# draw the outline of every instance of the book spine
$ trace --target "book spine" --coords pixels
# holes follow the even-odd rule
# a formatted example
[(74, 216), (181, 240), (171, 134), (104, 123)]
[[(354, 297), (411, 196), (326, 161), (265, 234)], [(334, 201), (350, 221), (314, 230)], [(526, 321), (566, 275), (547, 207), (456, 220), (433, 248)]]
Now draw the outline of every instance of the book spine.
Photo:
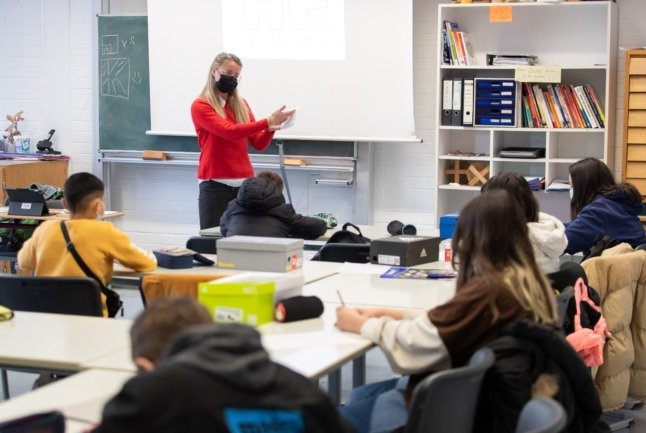
[(574, 85), (570, 85), (570, 91), (571, 89), (573, 99), (576, 104), (579, 111), (583, 119), (586, 128), (592, 128), (592, 125), (580, 101), (576, 92), (575, 87)]
[(525, 127), (532, 128), (533, 126), (532, 116), (531, 115), (531, 111), (529, 107), (529, 103), (528, 98), (527, 96), (523, 96), (522, 99), (523, 121), (523, 127)]
[(547, 105), (542, 92), (538, 84), (534, 84), (532, 87), (539, 109), (544, 127), (551, 128), (553, 127), (552, 119), (551, 119)]
[(451, 65), (458, 65), (458, 57), (455, 39), (454, 36), (454, 30), (453, 32), (454, 26), (457, 30), (457, 24), (453, 23), (450, 21), (445, 21), (445, 28), (446, 28), (450, 46), (451, 58)]
[(583, 86), (583, 88), (587, 96), (590, 101), (591, 105), (594, 110), (601, 127), (605, 127), (605, 117), (602, 106), (596, 94), (596, 92), (592, 86), (588, 84)]
[(566, 99), (570, 112), (574, 119), (575, 125), (578, 128), (585, 128), (586, 126), (582, 116), (578, 109), (577, 104), (576, 104), (570, 88), (565, 85), (559, 85)]
[(445, 28), (442, 29), (443, 49), (443, 64), (449, 65), (451, 64), (450, 49), (450, 45), (447, 32)]
[(553, 99), (548, 87), (543, 90), (544, 95), (547, 102), (549, 110), (553, 120), (554, 128), (562, 128), (563, 126), (561, 116), (560, 116), (555, 102)]
[(552, 85), (553, 91), (556, 96), (558, 102), (563, 113), (564, 118), (566, 123), (566, 127), (571, 128), (575, 127), (573, 118), (564, 96), (562, 90), (560, 86), (556, 85)]
[(456, 41), (456, 45), (458, 56), (458, 61), (459, 65), (467, 65), (466, 56), (466, 52), (463, 41), (463, 32), (458, 31), (458, 32), (453, 33)]
[(533, 92), (529, 83), (523, 83), (523, 89), (528, 99), (530, 111), (531, 111), (533, 127), (538, 128), (542, 127), (540, 116), (533, 93)]
[(470, 37), (469, 36), (466, 32), (462, 32), (462, 37), (466, 53), (467, 66), (468, 65), (476, 65), (477, 63), (475, 55), (475, 51), (470, 41)]
[(593, 128), (600, 128), (600, 125), (596, 118), (595, 114), (585, 93), (582, 86), (576, 86), (575, 91), (585, 112), (588, 117), (588, 119)]
[(569, 120), (556, 92), (555, 85), (551, 84), (547, 86), (550, 93), (551, 97), (554, 102), (561, 124), (561, 128), (569, 128), (570, 124)]

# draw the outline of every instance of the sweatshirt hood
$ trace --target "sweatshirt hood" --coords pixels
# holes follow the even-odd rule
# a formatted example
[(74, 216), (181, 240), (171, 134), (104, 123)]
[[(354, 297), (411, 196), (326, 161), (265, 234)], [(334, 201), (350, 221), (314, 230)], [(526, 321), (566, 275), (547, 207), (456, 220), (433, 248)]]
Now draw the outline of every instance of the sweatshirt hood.
[(538, 221), (528, 223), (529, 237), (532, 245), (538, 250), (548, 257), (557, 257), (561, 255), (567, 246), (567, 238), (565, 235), (565, 227), (563, 223), (553, 216), (539, 211)]
[(622, 189), (618, 189), (611, 194), (599, 196), (600, 197), (616, 202), (623, 205), (631, 215), (638, 216), (641, 211), (643, 206), (642, 203), (631, 203), (628, 195), (626, 191)]
[(260, 335), (255, 329), (249, 326), (238, 324), (206, 324), (193, 327), (183, 332), (175, 338), (162, 357), (159, 367), (174, 365), (185, 365), (202, 371), (232, 385), (247, 390), (262, 390), (275, 381), (278, 366), (269, 359), (269, 355), (262, 346)]
[(241, 186), (237, 196), (236, 201), (240, 206), (250, 211), (259, 212), (264, 212), (286, 203), (282, 191), (279, 191), (275, 182), (269, 180), (269, 179), (254, 177), (245, 180)]

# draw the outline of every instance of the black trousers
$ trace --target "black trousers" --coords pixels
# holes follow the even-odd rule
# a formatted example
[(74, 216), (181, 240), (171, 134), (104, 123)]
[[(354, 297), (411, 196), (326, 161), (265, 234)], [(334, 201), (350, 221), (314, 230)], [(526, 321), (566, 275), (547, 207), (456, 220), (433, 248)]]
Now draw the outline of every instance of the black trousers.
[(239, 187), (232, 187), (222, 183), (214, 181), (204, 181), (199, 184), (199, 196), (198, 201), (200, 225), (200, 229), (210, 228), (220, 225), (220, 220), (227, 207), (228, 203), (237, 196)]

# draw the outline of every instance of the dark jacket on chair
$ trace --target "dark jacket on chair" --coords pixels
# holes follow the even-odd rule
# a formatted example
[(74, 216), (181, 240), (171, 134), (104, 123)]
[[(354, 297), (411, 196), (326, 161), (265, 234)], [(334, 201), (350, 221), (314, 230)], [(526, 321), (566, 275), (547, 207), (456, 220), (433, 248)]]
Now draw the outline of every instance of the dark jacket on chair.
[(188, 329), (175, 339), (154, 371), (138, 375), (127, 382), (119, 393), (105, 405), (102, 421), (94, 433), (114, 432), (125, 433), (188, 433), (252, 431), (347, 432), (332, 402), (314, 382), (270, 360), (262, 346), (258, 332), (251, 327), (237, 324), (217, 325), (207, 324)]
[(492, 342), (487, 346), (493, 350), (496, 356), (496, 363), (487, 373), (483, 381), (474, 432), (514, 433), (520, 410), (532, 398), (532, 386), (541, 374), (555, 375), (558, 390), (554, 398), (562, 404), (567, 414), (567, 424), (563, 432), (576, 433), (609, 432), (605, 423), (598, 421), (601, 414), (601, 405), (590, 373), (574, 350), (563, 337), (551, 328), (529, 321), (517, 321), (506, 326), (502, 331), (502, 336)]
[(240, 188), (236, 199), (229, 202), (228, 206), (220, 221), (220, 229), (223, 236), (245, 235), (252, 236), (281, 237), (293, 237), (307, 239), (316, 239), (327, 231), (327, 223), (321, 219), (297, 214), (291, 204), (286, 204), (284, 196), (273, 181), (263, 178), (254, 177), (245, 180)]

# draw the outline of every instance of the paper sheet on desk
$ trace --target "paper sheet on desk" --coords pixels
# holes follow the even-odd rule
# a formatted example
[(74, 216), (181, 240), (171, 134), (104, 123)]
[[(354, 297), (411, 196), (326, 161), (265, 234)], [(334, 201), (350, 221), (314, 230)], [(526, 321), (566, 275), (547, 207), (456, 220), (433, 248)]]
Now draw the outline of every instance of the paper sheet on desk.
[(279, 351), (297, 349), (331, 346), (348, 345), (353, 345), (357, 344), (357, 340), (363, 340), (363, 338), (357, 335), (352, 335), (341, 332), (333, 332), (327, 333), (315, 332), (292, 334), (268, 335), (262, 335), (262, 343), (269, 353), (275, 353)]
[(381, 265), (358, 263), (351, 263), (347, 262), (339, 269), (338, 273), (356, 274), (380, 275), (388, 270), (392, 266), (385, 265)]

